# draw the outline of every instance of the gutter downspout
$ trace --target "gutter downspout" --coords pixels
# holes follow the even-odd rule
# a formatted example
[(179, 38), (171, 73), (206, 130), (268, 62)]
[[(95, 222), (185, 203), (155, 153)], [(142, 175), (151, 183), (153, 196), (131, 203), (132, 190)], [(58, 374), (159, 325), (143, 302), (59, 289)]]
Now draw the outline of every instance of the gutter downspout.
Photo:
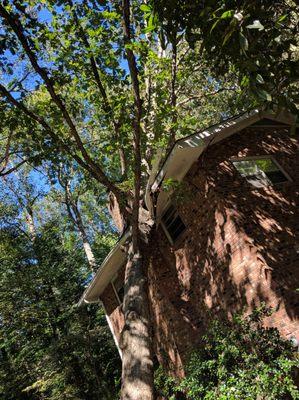
[(110, 329), (112, 335), (120, 357), (122, 360), (122, 352), (119, 346), (118, 341), (115, 334), (113, 326), (107, 313), (107, 311), (105, 307), (103, 302), (101, 301), (99, 301), (103, 308), (105, 314), (106, 320)]

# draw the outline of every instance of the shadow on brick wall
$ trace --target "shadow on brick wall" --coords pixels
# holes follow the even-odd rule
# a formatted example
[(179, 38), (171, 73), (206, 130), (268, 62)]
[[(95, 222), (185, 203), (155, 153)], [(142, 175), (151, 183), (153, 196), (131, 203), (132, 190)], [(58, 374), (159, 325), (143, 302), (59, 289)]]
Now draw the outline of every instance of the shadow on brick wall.
[[(178, 243), (171, 247), (160, 229), (153, 234), (152, 245), (148, 255), (149, 263), (149, 288), (152, 301), (152, 313), (155, 324), (156, 351), (160, 354), (160, 359), (169, 369), (173, 369), (177, 372), (193, 347), (198, 344), (211, 318), (226, 318), (241, 310), (249, 311), (264, 302), (273, 308), (273, 315), (267, 319), (266, 324), (276, 326), (285, 337), (299, 336), (298, 318), (299, 314), (299, 295), (296, 291), (299, 286), (298, 258), (296, 236), (298, 232), (298, 215), (295, 202), (298, 189), (298, 159), (296, 153), (296, 140), (281, 130), (269, 134), (269, 130), (247, 130), (213, 146), (204, 153), (186, 177), (192, 195), (190, 200), (178, 205), (178, 210), (186, 225), (187, 229)], [(255, 156), (272, 154), (288, 174), (293, 178), (293, 182), (256, 189), (237, 173), (229, 159), (233, 157)]]

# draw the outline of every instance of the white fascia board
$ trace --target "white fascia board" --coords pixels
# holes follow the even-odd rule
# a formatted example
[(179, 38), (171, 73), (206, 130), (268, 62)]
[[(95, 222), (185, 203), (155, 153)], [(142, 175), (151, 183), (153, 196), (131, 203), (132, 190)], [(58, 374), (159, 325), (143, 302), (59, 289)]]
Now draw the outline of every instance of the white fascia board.
[[(218, 141), (218, 135), (220, 140), (254, 123), (263, 117), (259, 111), (260, 110), (254, 110), (237, 118), (218, 124), (198, 133), (193, 134), (186, 138), (183, 138), (177, 141), (162, 167), (157, 175), (155, 180), (151, 187), (151, 191), (154, 192), (159, 189), (163, 180), (170, 178), (180, 181), (184, 178), (192, 165), (199, 157), (204, 150), (210, 143)], [(158, 221), (166, 205), (168, 196), (163, 196), (161, 191), (157, 202), (156, 215)]]
[[(192, 165), (199, 157), (204, 150), (208, 145), (216, 143), (245, 128), (264, 118), (270, 119), (290, 125), (294, 123), (294, 117), (290, 114), (281, 112), (277, 113), (267, 112), (255, 109), (240, 116), (213, 126), (203, 131), (178, 140), (175, 144), (157, 175), (152, 174), (147, 188), (145, 197), (147, 206), (151, 210), (151, 204), (150, 194), (159, 189), (163, 180), (170, 178), (182, 181)], [(130, 232), (128, 230), (121, 238), (108, 255), (104, 261), (90, 284), (85, 291), (78, 304), (87, 303), (94, 303), (99, 301), (99, 297), (103, 291), (123, 264), (125, 260), (125, 255), (121, 248), (129, 236)], [(162, 191), (159, 195), (157, 205), (156, 216), (158, 221), (168, 201), (169, 193)]]
[(193, 134), (186, 138), (179, 139), (176, 143), (156, 177), (155, 182), (151, 185), (151, 190), (154, 191), (158, 189), (163, 179), (167, 176), (167, 172), (170, 166), (177, 161), (177, 153), (178, 149), (189, 148), (202, 148), (206, 147), (211, 140), (212, 137), (225, 132), (226, 134), (230, 132), (233, 133), (244, 128), (240, 123), (244, 121), (244, 125), (248, 126), (249, 125), (261, 119), (261, 114), (260, 116), (259, 110), (254, 110), (249, 113), (247, 113), (237, 118), (223, 122), (198, 133)]
[[(156, 177), (156, 178), (150, 189), (152, 193), (159, 189), (163, 180), (170, 178), (181, 181), (187, 173), (194, 162), (196, 161), (207, 146), (214, 144), (248, 127), (258, 121), (265, 118), (290, 125), (294, 123), (294, 118), (291, 114), (283, 112), (276, 113), (263, 111), (257, 108), (238, 117), (230, 119), (219, 124), (185, 138), (179, 139), (174, 146)], [(167, 203), (167, 196), (161, 192), (158, 198), (156, 212), (157, 221), (159, 219)]]
[(121, 267), (125, 261), (125, 255), (122, 249), (122, 245), (123, 246), (130, 235), (130, 230), (127, 230), (124, 234), (112, 249), (103, 262), (89, 285), (85, 290), (78, 304), (87, 303), (96, 303), (100, 301), (99, 297)]

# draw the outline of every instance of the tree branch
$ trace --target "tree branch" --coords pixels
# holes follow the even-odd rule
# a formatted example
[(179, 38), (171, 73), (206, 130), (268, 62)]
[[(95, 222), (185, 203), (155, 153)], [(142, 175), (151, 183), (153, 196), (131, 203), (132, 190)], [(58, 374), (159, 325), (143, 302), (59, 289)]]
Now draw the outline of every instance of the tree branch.
[[(33, 68), (42, 79), (52, 99), (61, 112), (70, 130), (71, 135), (74, 139), (79, 150), (85, 162), (80, 157), (80, 162), (75, 158), (75, 154), (72, 155), (80, 165), (85, 164), (85, 168), (88, 166), (89, 171), (93, 170), (93, 176), (109, 190), (113, 191), (117, 198), (120, 200), (121, 192), (108, 178), (99, 165), (92, 160), (86, 150), (69, 113), (60, 97), (55, 90), (52, 81), (48, 76), (48, 74), (45, 68), (40, 67), (34, 53), (29, 44), (29, 40), (25, 36), (23, 27), (16, 15), (11, 15), (0, 3), (0, 15), (9, 25), (16, 35), (30, 61)], [(47, 123), (47, 131), (51, 131)]]
[[(103, 108), (107, 115), (110, 116), (113, 127), (115, 134), (115, 139), (119, 141), (120, 137), (120, 129), (121, 125), (120, 122), (115, 119), (114, 113), (109, 101), (106, 91), (100, 77), (96, 61), (94, 57), (91, 53), (91, 49), (89, 41), (87, 36), (81, 24), (78, 16), (74, 8), (73, 0), (67, 0), (72, 10), (75, 24), (77, 27), (82, 41), (85, 46), (89, 51), (89, 59), (92, 72), (96, 83), (103, 100)], [(125, 176), (127, 172), (127, 163), (125, 154), (123, 148), (120, 146), (118, 150), (121, 164), (121, 172), (122, 176)]]
[(5, 151), (4, 158), (3, 157), (4, 164), (0, 171), (1, 174), (5, 169), (8, 163), (10, 152), (9, 152), (11, 140), (12, 138), (13, 132), (14, 131), (10, 130), (7, 140)]
[(32, 158), (28, 158), (30, 159), (25, 159), (20, 162), (11, 168), (6, 171), (5, 171), (2, 169), (0, 173), (0, 176), (4, 177), (4, 176), (8, 175), (13, 172), (20, 168), (21, 166), (31, 159), (32, 161)]
[(70, 147), (61, 140), (55, 133), (44, 119), (40, 117), (27, 108), (23, 103), (15, 99), (5, 87), (0, 83), (0, 94), (7, 99), (7, 101), (21, 111), (31, 119), (41, 125), (49, 135), (59, 146), (65, 153), (70, 155), (82, 168), (90, 173), (92, 177), (105, 186), (108, 190), (113, 192), (118, 199), (119, 202), (122, 197), (123, 193), (106, 177), (106, 175), (97, 170), (88, 164), (83, 160), (77, 154), (70, 151)]
[(235, 88), (221, 88), (217, 90), (216, 91), (199, 95), (193, 95), (179, 102), (178, 101), (177, 107), (182, 106), (189, 102), (193, 100), (199, 100), (205, 97), (212, 96), (224, 91), (234, 91), (237, 89)]
[(178, 118), (177, 111), (176, 106), (177, 108), (177, 95), (176, 91), (177, 69), (177, 40), (176, 33), (172, 41), (172, 55), (171, 78), (171, 84), (170, 101), (172, 117), (172, 125), (170, 131), (170, 136), (168, 142), (167, 149), (171, 148), (175, 141), (176, 132), (177, 118)]
[(133, 138), (134, 160), (134, 194), (133, 209), (132, 213), (133, 219), (132, 230), (133, 228), (133, 247), (137, 249), (138, 243), (138, 226), (139, 216), (140, 200), (141, 178), (141, 128), (142, 106), (142, 101), (140, 96), (140, 92), (138, 74), (138, 70), (135, 56), (131, 47), (132, 44), (131, 39), (130, 12), (130, 0), (122, 0), (123, 26), (124, 41), (126, 56), (128, 63), (133, 89), (135, 113), (133, 124)]

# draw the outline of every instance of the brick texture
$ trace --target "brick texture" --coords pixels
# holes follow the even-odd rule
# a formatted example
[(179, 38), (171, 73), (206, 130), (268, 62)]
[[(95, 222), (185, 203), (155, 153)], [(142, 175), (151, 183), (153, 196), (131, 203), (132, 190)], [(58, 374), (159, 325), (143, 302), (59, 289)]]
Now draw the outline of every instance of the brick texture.
[[(298, 232), (299, 221), (296, 206), (299, 166), (296, 138), (290, 136), (284, 128), (280, 129), (251, 127), (208, 148), (191, 169), (185, 178), (187, 188), (185, 201), (177, 205), (179, 213), (187, 228), (174, 245), (170, 245), (161, 226), (154, 231), (147, 251), (148, 284), (153, 324), (154, 347), (159, 361), (170, 371), (179, 376), (183, 375), (183, 367), (191, 350), (199, 344), (211, 318), (229, 318), (235, 313), (242, 310), (248, 312), (263, 302), (273, 308), (273, 314), (265, 320), (265, 325), (277, 327), (283, 336), (288, 338), (295, 337), (299, 342), (299, 294), (296, 290), (299, 286), (299, 272), (298, 253), (299, 249)], [(255, 188), (238, 173), (231, 162), (232, 157), (272, 155), (289, 175), (293, 181), (273, 186)], [(116, 330), (122, 329), (123, 319), (120, 311), (111, 298), (110, 284), (102, 296)]]

